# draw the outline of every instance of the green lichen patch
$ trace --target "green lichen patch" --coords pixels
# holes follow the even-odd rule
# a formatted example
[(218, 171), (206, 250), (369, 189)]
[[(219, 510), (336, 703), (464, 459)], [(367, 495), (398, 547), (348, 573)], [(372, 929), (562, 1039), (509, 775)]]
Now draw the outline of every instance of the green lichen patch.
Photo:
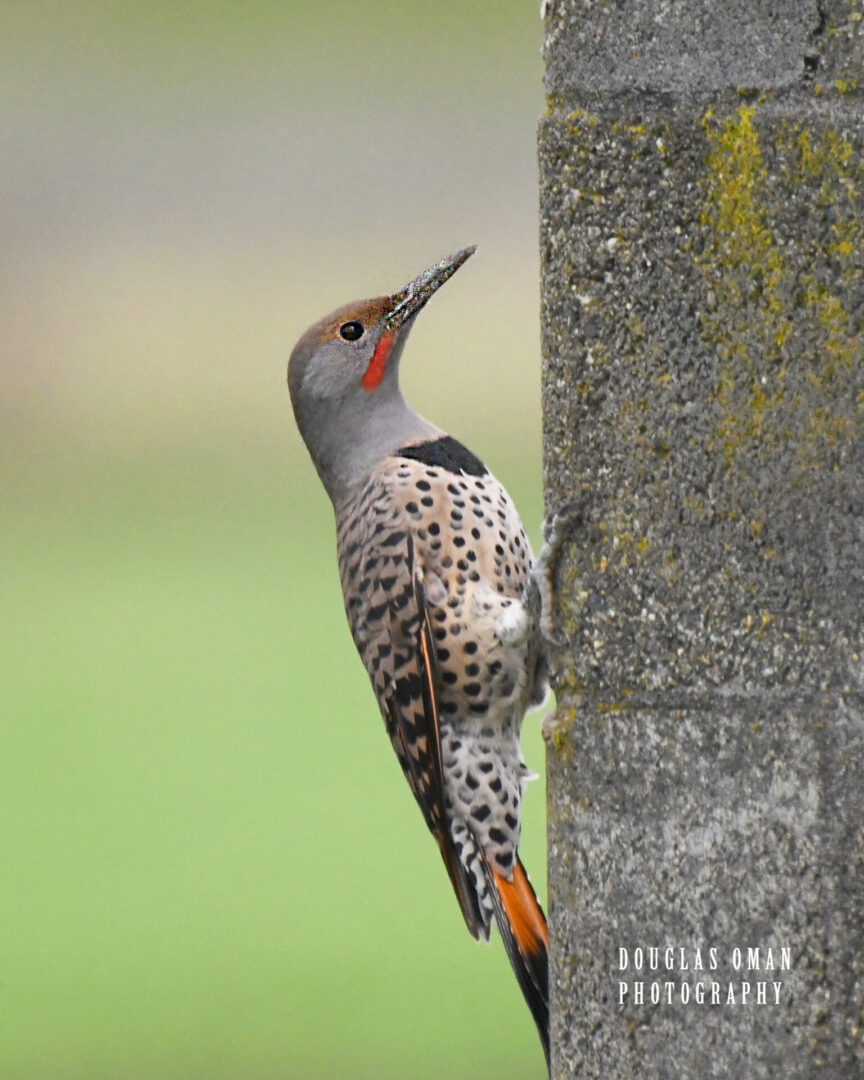
[(566, 766), (572, 758), (573, 749), (571, 739), (571, 732), (576, 720), (576, 712), (574, 708), (565, 708), (560, 706), (543, 724), (543, 736), (547, 743), (549, 754), (554, 753), (560, 762)]
[[(719, 361), (716, 382), (708, 400), (719, 413), (711, 447), (722, 453), (726, 468), (735, 467), (743, 458), (770, 446), (794, 447), (800, 469), (820, 468), (831, 456), (826, 447), (842, 441), (863, 421), (856, 400), (863, 379), (864, 343), (859, 315), (864, 286), (861, 186), (864, 176), (860, 152), (846, 133), (836, 130), (817, 130), (775, 119), (764, 150), (755, 105), (749, 104), (720, 117), (710, 108), (702, 119), (708, 146), (702, 184), (703, 198), (699, 218), (703, 242), (696, 260), (704, 281), (705, 305), (699, 321), (702, 338), (716, 349)], [(819, 228), (802, 228), (812, 214)], [(765, 162), (765, 151), (771, 151), (771, 169)], [(856, 295), (859, 313), (853, 316)]]

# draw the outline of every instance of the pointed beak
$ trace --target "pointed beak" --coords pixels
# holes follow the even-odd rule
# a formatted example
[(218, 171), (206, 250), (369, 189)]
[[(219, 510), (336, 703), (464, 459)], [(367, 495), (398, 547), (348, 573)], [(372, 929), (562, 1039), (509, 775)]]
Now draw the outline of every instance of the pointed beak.
[(418, 313), (431, 297), (475, 251), (475, 245), (460, 250), (432, 265), (393, 296), (393, 306), (385, 322), (385, 331), (395, 331), (411, 318)]

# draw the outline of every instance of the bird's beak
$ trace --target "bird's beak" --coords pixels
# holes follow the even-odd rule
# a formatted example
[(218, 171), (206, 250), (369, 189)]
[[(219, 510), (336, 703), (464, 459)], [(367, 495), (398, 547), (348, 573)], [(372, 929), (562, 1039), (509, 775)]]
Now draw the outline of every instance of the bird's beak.
[(458, 251), (434, 264), (411, 281), (392, 297), (393, 306), (385, 321), (385, 331), (395, 331), (411, 318), (418, 313), (431, 297), (476, 250), (473, 245)]

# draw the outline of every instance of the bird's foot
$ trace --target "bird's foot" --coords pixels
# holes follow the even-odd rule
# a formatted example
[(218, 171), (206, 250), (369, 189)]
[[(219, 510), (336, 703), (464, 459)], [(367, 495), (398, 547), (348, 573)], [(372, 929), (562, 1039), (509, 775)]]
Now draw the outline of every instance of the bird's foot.
[(532, 580), (539, 596), (540, 606), (539, 622), (543, 638), (551, 645), (559, 647), (565, 643), (556, 635), (554, 626), (555, 578), (561, 549), (567, 537), (583, 520), (583, 503), (574, 499), (546, 517), (542, 528), (544, 543), (532, 567)]

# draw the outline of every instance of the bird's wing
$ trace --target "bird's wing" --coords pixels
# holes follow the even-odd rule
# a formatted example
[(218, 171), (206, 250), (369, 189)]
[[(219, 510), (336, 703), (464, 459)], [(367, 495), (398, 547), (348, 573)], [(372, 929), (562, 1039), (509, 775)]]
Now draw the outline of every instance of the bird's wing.
[(376, 692), (391, 742), (430, 831), (435, 836), (469, 930), (475, 937), (488, 934), (476, 890), (460, 860), (451, 835), (443, 778), (438, 703), (438, 672), (433, 633), (425, 594), (423, 572), (409, 528), (389, 501), (370, 499), (366, 505), (364, 537), (356, 536), (345, 545), (340, 533), (340, 566), (347, 611), (354, 639)]

